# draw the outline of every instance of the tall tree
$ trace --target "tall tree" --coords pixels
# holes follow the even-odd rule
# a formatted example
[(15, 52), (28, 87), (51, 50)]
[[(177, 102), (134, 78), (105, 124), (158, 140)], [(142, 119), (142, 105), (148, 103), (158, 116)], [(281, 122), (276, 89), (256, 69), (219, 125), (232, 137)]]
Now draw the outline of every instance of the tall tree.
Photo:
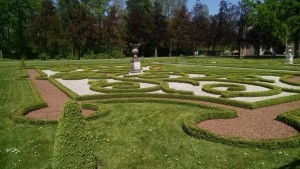
[[(120, 51), (119, 52), (119, 55), (122, 55), (123, 51), (123, 47), (122, 30), (122, 25), (120, 13), (118, 13), (119, 8), (118, 4), (113, 4), (115, 5), (112, 5), (107, 15), (107, 17), (104, 22), (104, 27), (105, 35), (104, 33), (106, 45), (106, 49), (109, 57), (114, 55), (111, 53), (116, 50)], [(117, 57), (119, 56), (115, 56), (113, 57)]]
[(237, 6), (232, 4), (225, 0), (221, 0), (220, 5), (218, 16), (218, 21), (217, 32), (216, 37), (219, 44), (219, 51), (221, 51), (221, 49), (228, 48), (235, 48), (237, 47), (238, 29), (238, 22), (239, 12)]
[(209, 27), (209, 13), (208, 8), (207, 6), (203, 4), (198, 0), (193, 9), (192, 14), (192, 37), (194, 49), (196, 51), (198, 51), (199, 47), (203, 47), (206, 46), (207, 48), (208, 39), (209, 39), (208, 35)]
[(181, 8), (175, 11), (174, 17), (171, 22), (172, 40), (174, 44), (177, 55), (184, 54), (188, 54), (188, 53), (190, 50), (191, 43), (190, 42), (190, 19), (190, 15), (185, 5), (184, 4)]
[(152, 32), (152, 40), (154, 47), (154, 57), (157, 57), (158, 53), (158, 48), (162, 42), (166, 40), (167, 36), (167, 24), (166, 17), (163, 15), (162, 6), (161, 2), (159, 0), (155, 0), (154, 2), (153, 11), (153, 16), (154, 24)]
[(52, 0), (43, 0), (40, 8), (39, 9), (37, 14), (33, 18), (28, 28), (27, 33), (32, 42), (33, 46), (37, 51), (41, 53), (45, 53), (52, 57), (57, 54), (58, 54), (61, 41), (62, 39), (62, 30), (60, 21), (58, 17), (56, 9), (53, 4)]
[[(288, 43), (289, 41), (293, 41), (297, 44), (299, 44), (300, 30), (300, 17), (299, 13), (300, 9), (300, 2), (297, 0), (266, 0), (262, 1), (254, 0), (242, 0), (248, 7), (252, 9), (249, 15), (249, 20), (248, 24), (255, 28), (259, 30), (260, 34), (260, 39), (263, 46), (264, 44), (267, 48), (279, 43), (284, 44)], [(298, 51), (299, 45), (295, 45), (295, 51)]]
[(187, 5), (187, 0), (162, 0), (164, 1), (159, 1), (161, 4), (162, 9), (164, 16), (168, 18), (168, 19), (173, 17), (175, 11), (181, 8), (182, 5)]
[(91, 40), (92, 42), (96, 33), (96, 22), (94, 17), (92, 16), (88, 7), (84, 5), (77, 5), (74, 9), (72, 15), (72, 19), (70, 20), (70, 24), (68, 27), (68, 35), (70, 38), (72, 45), (73, 47), (74, 45), (74, 50), (73, 54), (75, 55), (77, 51), (78, 57), (79, 60), (83, 55), (90, 47), (89, 45)]
[(140, 52), (144, 55), (150, 55), (150, 51), (146, 51), (144, 50), (149, 50), (148, 46), (151, 42), (150, 43), (151, 32), (153, 24), (153, 20), (151, 16), (152, 6), (151, 1), (149, 0), (129, 0), (126, 2), (127, 6), (127, 14), (126, 18), (127, 24), (127, 42), (132, 43), (142, 43), (142, 52)]
[(12, 53), (12, 58), (18, 59), (25, 56), (30, 57), (31, 55), (31, 50), (28, 45), (27, 40), (25, 36), (25, 31), (27, 28), (29, 20), (32, 15), (38, 6), (40, 2), (37, 0), (25, 0), (21, 1), (15, 0), (8, 1), (2, 0), (0, 3), (1, 6), (0, 11), (1, 15), (0, 28), (1, 26), (0, 44), (4, 49), (4, 53), (9, 54), (7, 53)]
[(284, 24), (284, 28), (286, 32), (285, 39), (285, 41), (293, 41), (295, 45), (294, 51), (296, 56), (300, 57), (299, 45), (300, 33), (300, 1), (298, 0), (279, 0), (280, 3), (279, 4), (277, 10), (280, 14), (278, 18), (279, 19), (281, 24), (283, 23)]

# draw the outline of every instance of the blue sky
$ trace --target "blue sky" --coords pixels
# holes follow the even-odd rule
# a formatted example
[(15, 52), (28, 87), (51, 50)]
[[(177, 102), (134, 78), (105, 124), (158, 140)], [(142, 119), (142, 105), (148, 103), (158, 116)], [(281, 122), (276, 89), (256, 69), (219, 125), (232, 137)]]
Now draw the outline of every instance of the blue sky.
[[(220, 0), (200, 0), (200, 2), (207, 5), (209, 9), (210, 14), (213, 15), (218, 13)], [(196, 0), (188, 0), (188, 8), (191, 10), (196, 3)], [(241, 0), (226, 0), (234, 4), (236, 4)]]

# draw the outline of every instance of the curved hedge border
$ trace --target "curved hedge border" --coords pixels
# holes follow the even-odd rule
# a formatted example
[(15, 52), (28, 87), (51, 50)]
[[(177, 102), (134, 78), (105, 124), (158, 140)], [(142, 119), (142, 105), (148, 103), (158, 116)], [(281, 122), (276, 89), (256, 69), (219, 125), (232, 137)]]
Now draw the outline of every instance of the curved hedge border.
[(24, 115), (28, 114), (30, 112), (34, 111), (39, 109), (48, 107), (47, 103), (43, 102), (45, 103), (39, 103), (25, 106), (18, 109), (16, 111), (11, 114), (11, 118), (14, 122), (19, 123), (39, 124), (50, 124), (57, 123), (57, 121), (49, 120), (42, 120), (29, 118)]
[[(57, 122), (57, 120), (46, 120), (29, 118), (25, 116), (27, 114), (31, 112), (39, 109), (48, 107), (47, 103), (43, 102), (39, 103), (25, 106), (18, 109), (14, 112), (11, 114), (11, 118), (14, 122), (19, 123), (39, 124), (56, 124)], [(100, 107), (94, 104), (90, 103), (82, 103), (81, 106), (82, 109), (87, 109), (92, 110), (95, 112), (93, 114), (87, 117), (84, 118), (87, 120), (91, 120), (107, 116), (110, 112), (109, 111), (104, 109), (100, 109)]]
[(294, 77), (294, 75), (285, 75), (280, 77), (280, 81), (283, 83), (292, 85), (296, 86), (300, 86), (300, 83), (297, 83), (289, 81), (289, 79)]
[[(182, 125), (183, 130), (189, 135), (199, 139), (202, 139), (218, 143), (226, 144), (228, 145), (241, 147), (254, 148), (272, 149), (289, 148), (295, 148), (300, 146), (300, 136), (299, 134), (293, 137), (289, 138), (281, 139), (259, 140), (250, 140), (234, 137), (229, 137), (218, 135), (198, 127), (197, 128), (197, 124), (203, 121), (211, 119), (232, 118), (235, 116), (232, 112), (215, 112), (217, 113), (209, 114), (210, 113), (195, 115), (197, 116), (190, 116), (185, 118)], [(286, 123), (289, 125), (294, 125), (291, 123)], [(299, 122), (298, 120), (298, 124), (299, 126)], [(289, 121), (284, 121), (287, 122)]]
[(291, 126), (300, 132), (300, 109), (298, 109), (288, 112), (285, 113), (278, 116), (277, 116), (276, 120), (280, 121), (287, 124)]
[[(207, 92), (209, 93), (218, 94), (222, 95), (220, 96), (225, 98), (240, 97), (253, 97), (270, 96), (282, 93), (282, 91), (280, 87), (268, 85), (266, 84), (259, 84), (257, 85), (262, 86), (270, 89), (272, 90), (264, 91), (250, 92), (232, 91), (224, 91), (213, 89), (213, 87), (218, 87), (222, 86), (229, 87), (236, 87), (240, 85), (232, 84), (226, 84), (220, 85), (223, 83), (219, 83), (217, 84), (208, 84), (203, 86), (202, 90)], [(245, 89), (242, 87), (238, 87), (237, 90), (240, 89)], [(254, 84), (253, 82), (252, 85)]]
[[(220, 83), (216, 83), (212, 84), (207, 84), (202, 87), (202, 90), (209, 93), (221, 95), (225, 92), (226, 94), (226, 92), (241, 91), (245, 91), (246, 89), (247, 88), (243, 85), (234, 84)], [(213, 89), (217, 87), (226, 87), (229, 89), (225, 90), (223, 90)]]
[[(158, 85), (151, 87), (145, 88), (136, 88), (137, 86), (135, 85), (133, 85), (133, 88), (125, 89), (127, 88), (114, 88), (116, 86), (113, 85), (131, 84), (138, 84), (138, 87), (139, 87), (139, 83), (135, 82), (125, 82), (107, 83), (95, 81), (90, 83), (90, 88), (91, 90), (103, 93), (137, 93), (152, 92), (154, 91), (161, 90), (161, 87)], [(113, 88), (112, 89), (104, 88), (109, 86), (112, 86)]]

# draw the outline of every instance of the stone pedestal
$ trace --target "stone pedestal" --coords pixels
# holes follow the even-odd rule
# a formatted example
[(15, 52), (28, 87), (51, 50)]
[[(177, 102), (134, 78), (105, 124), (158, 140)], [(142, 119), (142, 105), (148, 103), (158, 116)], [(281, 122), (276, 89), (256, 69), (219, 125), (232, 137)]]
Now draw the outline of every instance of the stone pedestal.
[(134, 57), (131, 61), (131, 69), (130, 73), (141, 73), (142, 72), (141, 69), (141, 65), (140, 60), (136, 57)]
[(286, 55), (286, 63), (289, 64), (293, 64), (293, 60), (292, 47), (291, 46), (287, 46)]
[(286, 63), (289, 64), (293, 64), (293, 56), (291, 55), (287, 55), (286, 58)]

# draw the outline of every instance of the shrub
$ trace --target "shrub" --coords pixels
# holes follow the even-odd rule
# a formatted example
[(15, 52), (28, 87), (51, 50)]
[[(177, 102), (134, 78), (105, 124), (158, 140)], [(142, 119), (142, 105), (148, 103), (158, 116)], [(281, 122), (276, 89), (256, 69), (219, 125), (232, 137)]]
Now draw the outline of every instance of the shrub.
[(92, 149), (90, 137), (86, 127), (86, 124), (79, 105), (76, 101), (70, 101), (65, 104), (63, 112), (59, 120), (56, 135), (55, 143), (54, 147), (53, 164), (53, 169), (64, 169), (68, 168), (77, 169), (83, 169), (95, 168), (96, 161), (92, 153)]
[(43, 60), (43, 61), (47, 60), (48, 56), (46, 53), (43, 53), (39, 55), (39, 59)]

